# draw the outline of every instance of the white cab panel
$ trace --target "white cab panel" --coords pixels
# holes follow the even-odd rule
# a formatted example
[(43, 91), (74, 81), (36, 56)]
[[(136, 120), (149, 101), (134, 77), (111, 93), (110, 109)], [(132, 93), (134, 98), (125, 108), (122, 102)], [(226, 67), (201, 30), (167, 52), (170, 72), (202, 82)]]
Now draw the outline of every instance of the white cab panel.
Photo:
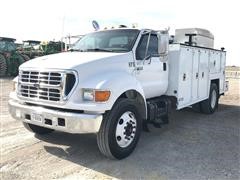
[(141, 83), (146, 99), (159, 96), (165, 94), (168, 84), (168, 70), (167, 63), (165, 63), (166, 69), (165, 71), (164, 69), (164, 62), (161, 62), (159, 57), (151, 57), (151, 59), (147, 60), (136, 60), (136, 67), (134, 72), (135, 72), (136, 79)]

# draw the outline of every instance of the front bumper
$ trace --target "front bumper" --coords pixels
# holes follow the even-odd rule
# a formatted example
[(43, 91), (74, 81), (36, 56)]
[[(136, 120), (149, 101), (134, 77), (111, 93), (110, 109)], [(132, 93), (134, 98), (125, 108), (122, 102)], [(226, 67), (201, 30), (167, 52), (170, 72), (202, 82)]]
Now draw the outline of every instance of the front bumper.
[[(11, 99), (9, 101), (9, 111), (13, 118), (20, 120), (24, 122), (56, 130), (72, 133), (97, 133), (99, 130), (101, 125), (102, 119), (102, 114), (89, 114), (70, 112), (65, 112), (57, 110), (47, 109), (47, 108), (28, 105), (19, 103), (18, 101)], [(37, 114), (38, 118), (35, 118)]]

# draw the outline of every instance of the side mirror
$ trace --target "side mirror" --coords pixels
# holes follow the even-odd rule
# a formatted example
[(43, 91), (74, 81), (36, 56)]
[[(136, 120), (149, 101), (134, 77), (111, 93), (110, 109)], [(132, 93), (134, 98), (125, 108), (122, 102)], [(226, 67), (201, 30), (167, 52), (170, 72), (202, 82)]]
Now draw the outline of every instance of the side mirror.
[(168, 31), (159, 31), (158, 34), (158, 52), (160, 56), (160, 57), (164, 57), (168, 55), (169, 45), (169, 36)]

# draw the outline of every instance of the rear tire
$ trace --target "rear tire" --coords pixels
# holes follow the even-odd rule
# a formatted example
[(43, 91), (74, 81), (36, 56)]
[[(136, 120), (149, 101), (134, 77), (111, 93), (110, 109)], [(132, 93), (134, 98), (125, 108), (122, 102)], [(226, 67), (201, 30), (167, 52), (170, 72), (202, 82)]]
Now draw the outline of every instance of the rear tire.
[(97, 135), (97, 141), (100, 152), (109, 158), (114, 159), (121, 159), (125, 158), (131, 154), (135, 148), (139, 139), (141, 133), (142, 127), (142, 118), (140, 114), (137, 102), (133, 99), (119, 99), (113, 107), (112, 110), (104, 114), (102, 123), (99, 131)]
[(0, 56), (0, 77), (6, 76), (7, 68), (7, 63), (5, 58), (1, 53)]
[(214, 83), (212, 83), (210, 87), (210, 89), (209, 98), (205, 100), (200, 103), (201, 111), (201, 112), (206, 114), (210, 114), (214, 113), (218, 106), (219, 94), (218, 86)]
[(35, 132), (33, 133), (41, 135), (45, 134), (48, 134), (54, 131), (53, 129), (50, 129), (38, 126), (24, 122), (23, 123), (24, 127), (30, 131), (31, 132)]

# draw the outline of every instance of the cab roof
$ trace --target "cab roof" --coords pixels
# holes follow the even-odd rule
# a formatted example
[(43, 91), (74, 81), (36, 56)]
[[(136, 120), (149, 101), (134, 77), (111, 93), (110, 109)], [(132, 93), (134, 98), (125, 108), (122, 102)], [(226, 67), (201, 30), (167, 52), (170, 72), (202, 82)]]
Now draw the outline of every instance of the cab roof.
[(16, 40), (17, 39), (5, 37), (0, 37), (0, 41), (4, 41), (15, 42)]
[(41, 42), (42, 41), (32, 40), (25, 40), (22, 42), (35, 43), (40, 44)]

